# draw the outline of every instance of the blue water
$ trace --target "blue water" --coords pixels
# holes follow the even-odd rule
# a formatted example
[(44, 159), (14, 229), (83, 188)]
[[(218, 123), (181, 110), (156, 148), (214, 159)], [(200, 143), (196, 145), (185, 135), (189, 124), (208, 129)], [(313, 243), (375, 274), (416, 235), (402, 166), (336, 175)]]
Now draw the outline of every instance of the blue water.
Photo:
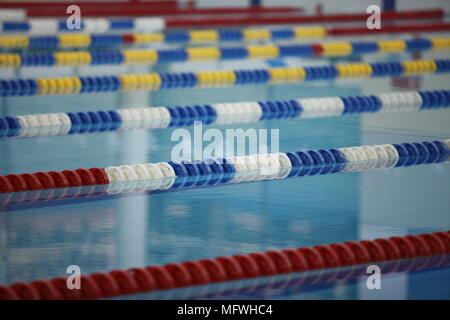
[[(123, 195), (29, 203), (21, 205), (0, 206), (0, 284), (63, 276), (68, 265), (78, 265), (84, 274), (121, 268), (136, 267), (251, 252), (408, 234), (450, 230), (450, 166), (449, 162), (398, 169), (347, 173), (185, 190), (164, 193)], [(287, 99), (306, 97), (358, 95), (409, 89), (389, 79), (369, 79), (305, 84), (186, 90), (182, 89), (150, 93), (98, 94), (57, 97), (8, 98), (1, 101), (0, 115), (97, 110), (127, 107), (189, 105), (201, 103)], [(172, 128), (162, 130), (104, 133), (0, 141), (0, 174), (70, 169), (150, 162), (168, 161), (174, 144), (171, 140)], [(309, 148), (313, 149), (440, 139), (450, 137), (450, 109), (422, 112), (299, 120), (276, 120), (250, 124), (226, 126), (211, 126), (203, 128), (241, 128), (280, 129), (280, 152)], [(364, 277), (350, 281), (339, 280), (306, 286), (295, 286), (282, 289), (264, 288), (240, 291), (235, 286), (245, 287), (245, 282), (221, 285), (234, 290), (221, 298), (258, 299), (395, 299), (450, 298), (450, 268), (407, 273), (403, 272), (382, 276), (382, 290), (367, 290)], [(213, 296), (202, 296), (201, 288), (191, 288), (184, 291), (159, 292), (130, 297), (147, 299), (194, 298), (218, 298)], [(408, 85), (422, 90), (448, 89), (450, 76), (441, 76), (409, 79)], [(224, 288), (211, 286), (207, 293), (221, 292)], [(221, 65), (208, 65), (204, 68), (221, 68)]]

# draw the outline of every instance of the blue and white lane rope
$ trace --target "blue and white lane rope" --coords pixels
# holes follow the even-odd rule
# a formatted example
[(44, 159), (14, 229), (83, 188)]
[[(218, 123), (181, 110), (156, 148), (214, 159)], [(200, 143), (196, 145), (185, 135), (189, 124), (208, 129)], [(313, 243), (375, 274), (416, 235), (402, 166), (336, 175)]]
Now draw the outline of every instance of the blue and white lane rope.
[(115, 19), (95, 18), (83, 18), (81, 22), (80, 29), (69, 30), (67, 26), (66, 20), (63, 20), (51, 18), (45, 18), (29, 19), (25, 21), (0, 21), (0, 32), (5, 33), (14, 33), (25, 32), (33, 35), (49, 35), (61, 32), (74, 32), (97, 33), (104, 33), (112, 31), (143, 32), (153, 32), (160, 31), (165, 29), (165, 19), (160, 17), (140, 17), (138, 18), (119, 18)]
[(104, 169), (110, 181), (106, 192), (110, 194), (137, 191), (166, 190), (171, 189), (198, 187), (220, 184), (280, 179), (291, 177), (309, 176), (352, 171), (362, 171), (374, 169), (387, 168), (444, 162), (449, 160), (450, 152), (450, 139), (439, 141), (429, 141), (418, 143), (408, 143), (367, 146), (333, 149), (323, 149), (271, 154), (261, 154), (195, 161), (170, 162), (155, 164), (141, 164), (126, 166), (112, 166)]
[(415, 91), (388, 93), (364, 96), (309, 98), (281, 101), (249, 102), (220, 103), (207, 105), (135, 108), (126, 108), (118, 110), (21, 115), (13, 117), (0, 117), (0, 138), (49, 136), (123, 130), (155, 129), (160, 128), (189, 126), (200, 120), (202, 124), (223, 124), (246, 123), (276, 119), (296, 119), (338, 116), (357, 113), (383, 113), (415, 111), (450, 107), (450, 90), (439, 90), (437, 91)]
[(286, 67), (240, 70), (217, 70), (181, 73), (163, 73), (129, 74), (102, 76), (70, 77), (37, 78), (33, 79), (18, 79), (0, 80), (0, 96), (54, 95), (105, 92), (171, 89), (182, 88), (224, 87), (257, 84), (295, 83), (306, 81), (333, 80), (339, 78), (358, 78), (404, 76), (444, 73), (450, 72), (450, 59), (440, 59), (438, 60), (409, 60), (394, 62), (357, 63), (302, 67)]
[(192, 161), (150, 163), (96, 168), (6, 175), (0, 177), (0, 193), (7, 193), (100, 185), (107, 185), (106, 192), (111, 194), (134, 191), (164, 190), (182, 188), (208, 186), (225, 183), (234, 183), (278, 179), (293, 177), (308, 176), (351, 171), (362, 171), (374, 169), (388, 168), (445, 162), (449, 160), (450, 152), (450, 139), (432, 141), (364, 146), (331, 149), (309, 150), (283, 153), (265, 154), (260, 154)]
[(169, 49), (142, 49), (75, 51), (7, 53), (0, 54), (0, 68), (13, 68), (43, 66), (52, 67), (69, 66), (73, 67), (84, 66), (113, 65), (132, 65), (136, 64), (145, 65), (152, 65), (162, 63), (197, 61), (211, 61), (245, 59), (275, 59), (289, 57), (335, 57), (356, 56), (380, 52), (387, 53), (414, 52), (434, 50), (450, 50), (450, 38), (422, 38), (424, 39), (368, 41), (340, 42), (330, 42), (309, 44), (259, 45), (228, 47), (200, 47)]

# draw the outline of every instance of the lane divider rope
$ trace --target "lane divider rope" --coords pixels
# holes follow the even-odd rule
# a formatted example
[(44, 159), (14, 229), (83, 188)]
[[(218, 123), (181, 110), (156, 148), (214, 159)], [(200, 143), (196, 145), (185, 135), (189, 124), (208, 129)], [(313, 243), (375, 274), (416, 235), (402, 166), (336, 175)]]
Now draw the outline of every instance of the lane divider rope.
[[(247, 15), (291, 13), (299, 13), (303, 12), (303, 8), (298, 6), (280, 7), (258, 7), (251, 6), (245, 7), (220, 7), (198, 8), (191, 6), (180, 6), (177, 0), (162, 0), (160, 1), (152, 0), (151, 6), (145, 3), (140, 2), (118, 1), (84, 1), (83, 6), (83, 17), (120, 17), (143, 16), (170, 16), (193, 15), (199, 15), (203, 16), (210, 15), (236, 14)], [(26, 17), (53, 17), (64, 18), (68, 4), (64, 1), (52, 1), (26, 2), (22, 1), (18, 2), (0, 2), (0, 12), (9, 8), (21, 8), (24, 13), (22, 20), (26, 19)], [(439, 11), (433, 10), (426, 10), (425, 13), (430, 14), (435, 18), (439, 18)], [(3, 19), (6, 20), (14, 20), (12, 16), (11, 19)]]
[(256, 154), (248, 156), (236, 156), (232, 157), (190, 161), (184, 160), (180, 162), (175, 161), (117, 166), (110, 166), (106, 168), (97, 168), (4, 175), (0, 177), (0, 193), (6, 193), (98, 185), (108, 185), (107, 193), (111, 194), (134, 190), (159, 190), (176, 189), (182, 187), (213, 185), (219, 183), (234, 183), (278, 179), (353, 171), (359, 171), (446, 162), (449, 158), (450, 139), (409, 143), (392, 144), (313, 150), (268, 154)]
[(69, 290), (66, 283), (66, 279), (61, 277), (48, 280), (38, 280), (30, 282), (21, 282), (0, 286), (0, 300), (12, 300), (95, 299), (134, 294), (159, 290), (164, 290), (245, 279), (251, 279), (291, 273), (359, 265), (372, 263), (441, 255), (450, 253), (450, 231), (444, 231), (417, 235), (397, 236), (372, 240), (352, 241), (348, 242), (297, 248), (228, 256), (177, 263), (170, 263), (162, 266), (156, 265), (146, 267), (95, 273), (81, 276), (81, 290)]
[[(290, 295), (306, 293), (311, 290), (315, 290), (317, 285), (321, 287), (330, 283), (332, 287), (337, 281), (351, 283), (363, 278), (367, 280), (367, 265), (356, 265), (342, 269), (325, 269), (317, 271), (279, 276), (279, 275), (267, 278), (262, 277), (240, 282), (230, 283), (220, 286), (213, 283), (205, 285), (201, 287), (188, 287), (184, 289), (161, 291), (156, 291), (146, 295), (145, 299), (177, 299), (181, 300), (192, 299), (202, 299), (221, 298), (243, 294), (248, 295), (252, 293), (260, 293), (264, 290), (275, 290), (273, 297), (280, 296), (280, 290)], [(409, 274), (426, 270), (445, 268), (450, 266), (450, 254), (441, 254), (437, 255), (407, 259), (381, 262), (377, 264), (384, 275), (396, 273)], [(266, 298), (270, 299), (272, 295), (270, 294)]]
[(195, 72), (130, 74), (97, 76), (67, 77), (48, 77), (29, 79), (24, 78), (0, 80), (0, 96), (52, 95), (103, 92), (172, 89), (177, 88), (192, 88), (237, 86), (255, 84), (296, 83), (306, 81), (332, 80), (339, 78), (356, 78), (404, 76), (444, 73), (450, 72), (450, 59), (437, 59), (435, 60), (406, 60), (394, 62), (357, 63), (302, 67), (283, 67), (240, 70), (216, 70)]
[[(227, 26), (269, 24), (288, 24), (344, 22), (348, 23), (350, 21), (365, 22), (369, 16), (367, 13), (358, 14), (329, 14), (312, 16), (286, 15), (281, 16), (279, 15), (270, 17), (253, 15), (248, 16), (203, 18), (189, 18), (185, 19), (161, 17), (154, 14), (150, 17), (128, 18), (116, 18), (112, 19), (102, 18), (83, 18), (80, 31), (87, 33), (91, 32), (124, 31), (135, 31), (142, 32), (160, 30), (175, 27), (179, 28), (196, 27)], [(67, 29), (67, 25), (65, 20), (50, 18), (41, 18), (37, 19), (29, 19), (26, 21), (6, 21), (0, 22), (0, 31), (5, 32), (12, 32), (16, 33), (21, 32), (47, 34), (52, 34), (64, 31), (74, 31)], [(438, 9), (436, 10), (427, 10), (382, 12), (382, 20), (387, 21), (393, 20), (395, 21), (404, 20), (441, 19), (445, 16), (443, 10)], [(256, 14), (255, 9), (249, 8), (225, 8), (221, 11), (227, 10), (231, 12), (238, 12), (252, 11)], [(282, 8), (259, 8), (259, 12), (280, 10)], [(211, 9), (199, 9), (192, 11), (205, 12), (218, 10), (213, 8)], [(298, 11), (298, 8), (291, 8), (290, 11)], [(121, 8), (122, 15), (127, 9)]]
[[(415, 24), (384, 26), (380, 29), (369, 30), (365, 27), (324, 27), (320, 26), (310, 27), (299, 27), (277, 28), (270, 29), (264, 28), (222, 29), (205, 29), (181, 31), (118, 34), (112, 33), (105, 34), (71, 33), (63, 33), (55, 35), (8, 35), (0, 36), (0, 49), (53, 49), (84, 48), (101, 48), (116, 47), (126, 45), (144, 45), (160, 43), (175, 44), (197, 44), (246, 41), (250, 42), (261, 41), (269, 41), (302, 40), (312, 38), (321, 38), (331, 36), (366, 35), (375, 35), (393, 33), (432, 32), (444, 32), (450, 30), (450, 23), (445, 23)], [(101, 25), (94, 27), (101, 33), (106, 27)]]
[(81, 22), (80, 29), (69, 30), (67, 26), (66, 20), (62, 20), (50, 18), (27, 19), (26, 21), (0, 21), (0, 31), (4, 33), (21, 33), (34, 34), (49, 35), (61, 32), (75, 32), (96, 33), (102, 33), (118, 31), (133, 31), (137, 33), (142, 32), (150, 32), (159, 31), (165, 29), (165, 19), (160, 17), (139, 17), (134, 19), (126, 18), (107, 19), (105, 18), (83, 18)]
[(363, 96), (308, 98), (280, 101), (248, 102), (219, 103), (206, 105), (163, 107), (128, 108), (113, 110), (20, 115), (13, 117), (0, 117), (0, 138), (50, 136), (124, 130), (135, 130), (190, 126), (199, 121), (203, 124), (226, 124), (243, 123), (279, 119), (298, 119), (338, 116), (359, 113), (385, 113), (415, 111), (450, 107), (450, 89), (449, 90), (397, 92)]
[(172, 49), (137, 49), (115, 50), (73, 51), (20, 53), (8, 53), (0, 54), (0, 68), (12, 68), (42, 66), (70, 66), (74, 67), (81, 66), (115, 65), (123, 64), (128, 65), (139, 64), (152, 65), (160, 63), (195, 61), (211, 61), (245, 59), (273, 59), (291, 57), (346, 57), (381, 52), (387, 53), (400, 52), (415, 52), (431, 50), (450, 50), (450, 38), (421, 38), (423, 39), (367, 41), (341, 42), (317, 43), (313, 44), (259, 45), (232, 47), (199, 47)]
[[(67, 176), (67, 185), (59, 175), (52, 173), (49, 178), (41, 173), (34, 174), (41, 179), (51, 179), (55, 177), (62, 181), (46, 182), (52, 189), (34, 189), (30, 191), (21, 191), (9, 192), (7, 183), (2, 185), (0, 175), (0, 205), (4, 205), (46, 201), (53, 200), (118, 195), (122, 196), (126, 194), (147, 192), (154, 193), (180, 191), (187, 189), (214, 187), (230, 184), (269, 180), (275, 180), (352, 171), (360, 171), (443, 162), (447, 158), (445, 148), (439, 141), (427, 142), (422, 142), (422, 146), (414, 143), (394, 146), (386, 145), (365, 146), (361, 148), (343, 148), (329, 151), (319, 150), (320, 156), (310, 150), (302, 152), (256, 155), (245, 157), (230, 157), (226, 159), (209, 159), (205, 161), (183, 161), (179, 163), (169, 163), (176, 171), (174, 176), (168, 169), (165, 173), (160, 169), (166, 167), (165, 163), (149, 164), (114, 167), (107, 167), (108, 184), (92, 184), (102, 179), (97, 169), (88, 169), (99, 175), (100, 179), (95, 177), (83, 178), (84, 170), (75, 170), (75, 174), (88, 181), (86, 185), (79, 186), (78, 182), (72, 183)], [(29, 175), (22, 175), (25, 183), (35, 184)], [(431, 152), (426, 161), (423, 154), (425, 147)], [(74, 175), (67, 170), (63, 175)], [(445, 144), (449, 145), (449, 141), (444, 140)], [(183, 173), (185, 168), (187, 174)], [(18, 179), (14, 177), (9, 179)]]

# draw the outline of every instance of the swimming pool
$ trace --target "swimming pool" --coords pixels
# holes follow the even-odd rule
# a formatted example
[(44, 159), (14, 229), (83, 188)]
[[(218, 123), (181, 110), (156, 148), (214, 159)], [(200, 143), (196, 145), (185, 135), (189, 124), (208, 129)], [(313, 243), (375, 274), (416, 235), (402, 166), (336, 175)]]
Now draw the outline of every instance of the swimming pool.
[[(450, 166), (446, 163), (411, 167), (255, 182), (163, 192), (144, 192), (8, 204), (0, 204), (0, 284), (65, 276), (68, 265), (79, 265), (83, 274), (119, 269), (237, 254), (365, 239), (448, 230), (450, 226), (449, 206)], [(180, 89), (152, 92), (110, 93), (58, 96), (7, 97), (1, 99), (0, 116), (33, 113), (83, 111), (151, 106), (172, 106), (244, 101), (284, 100), (308, 97), (327, 97), (375, 94), (392, 91), (448, 89), (449, 75), (442, 74), (421, 77), (364, 79), (309, 82), (279, 85), (252, 85), (228, 88)], [(127, 131), (0, 140), (0, 174), (45, 171), (164, 161), (170, 159), (175, 142), (170, 140), (173, 128)], [(264, 284), (276, 282), (284, 277), (273, 277), (133, 295), (120, 298), (160, 299), (183, 298), (280, 299), (450, 299), (449, 279), (450, 269), (441, 267), (382, 275), (382, 290), (368, 290), (365, 276), (344, 280), (314, 273), (316, 280), (275, 287)], [(275, 120), (244, 124), (204, 126), (221, 129), (236, 128), (279, 129), (280, 152), (304, 149), (337, 148), (351, 146), (444, 139), (450, 137), (450, 110), (439, 110), (385, 114), (351, 115), (330, 118)], [(173, 64), (152, 67), (157, 72), (235, 68), (251, 68), (277, 64), (281, 61), (238, 61), (232, 62)], [(53, 74), (110, 74), (116, 72), (142, 72), (143, 67), (118, 67), (42, 69), (19, 70), (14, 77)], [(286, 65), (333, 64), (351, 59), (287, 59)], [(409, 54), (387, 55), (364, 56), (364, 62), (411, 58)], [(426, 52), (424, 58), (448, 58), (448, 52)], [(293, 274), (292, 279), (303, 278), (305, 274)]]

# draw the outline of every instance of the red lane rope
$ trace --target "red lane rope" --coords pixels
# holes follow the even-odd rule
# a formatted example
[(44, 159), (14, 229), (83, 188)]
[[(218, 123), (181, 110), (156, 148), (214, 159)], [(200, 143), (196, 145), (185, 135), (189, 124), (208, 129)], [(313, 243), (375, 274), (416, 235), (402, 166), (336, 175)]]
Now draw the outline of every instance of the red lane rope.
[[(178, 8), (176, 1), (168, 1), (168, 4), (164, 1), (160, 4), (161, 1), (149, 2), (82, 2), (70, 3), (79, 5), (82, 11), (83, 16), (95, 17), (120, 16), (140, 16), (147, 15), (154, 16), (199, 15), (243, 14), (265, 14), (302, 12), (304, 8), (298, 7), (267, 7), (219, 8)], [(17, 2), (15, 3), (0, 3), (0, 8), (11, 8), (26, 9), (28, 17), (64, 17), (66, 14), (67, 2), (55, 2), (25, 3)]]
[[(254, 281), (247, 283), (220, 287), (212, 286), (210, 291), (208, 286), (201, 290), (207, 292), (203, 293), (198, 293), (187, 290), (186, 292), (182, 291), (172, 292), (168, 291), (165, 295), (157, 297), (164, 299), (192, 299), (221, 298), (238, 294), (246, 294), (268, 289), (289, 290), (289, 293), (303, 293), (307, 291), (307, 286), (313, 286), (317, 284), (325, 284), (337, 281), (347, 281), (367, 276), (367, 271), (366, 266), (353, 266), (343, 270), (339, 269), (334, 269), (312, 274), (298, 274), (278, 280), (272, 281)], [(379, 266), (383, 275), (402, 272), (414, 272), (426, 269), (444, 268), (450, 266), (450, 254), (443, 254), (445, 255), (430, 256), (398, 261), (391, 261), (380, 264)]]
[[(316, 15), (308, 16), (304, 15), (300, 16), (276, 16), (274, 17), (256, 16), (243, 19), (239, 17), (219, 17), (196, 19), (166, 19), (166, 27), (201, 27), (224, 26), (252, 25), (271, 24), (293, 24), (316, 23), (358, 22), (365, 22), (370, 15), (366, 13), (357, 13), (355, 14), (340, 14)], [(421, 19), (442, 19), (444, 16), (444, 11), (441, 9), (434, 9), (430, 10), (402, 11), (385, 12), (381, 14), (382, 21)]]
[(0, 300), (71, 299), (94, 299), (118, 296), (158, 290), (164, 290), (213, 283), (306, 271), (404, 259), (450, 253), (450, 231), (418, 235), (398, 236), (385, 239), (367, 240), (299, 248), (229, 256), (178, 263), (172, 263), (162, 266), (151, 266), (144, 268), (136, 268), (125, 270), (115, 270), (105, 273), (96, 273), (86, 276), (81, 276), (81, 290), (69, 290), (66, 285), (66, 278), (56, 278), (49, 280), (38, 280), (31, 282), (20, 282), (5, 286), (0, 286)]
[(72, 4), (76, 5), (89, 7), (110, 6), (114, 7), (129, 6), (150, 6), (153, 8), (157, 9), (178, 8), (178, 0), (155, 0), (142, 2), (140, 1), (93, 1), (79, 0), (77, 1), (32, 1), (16, 1), (4, 2), (0, 3), (0, 8), (18, 8), (22, 9), (43, 8), (54, 8), (56, 9), (67, 8), (67, 6)]
[(380, 29), (368, 29), (365, 27), (353, 27), (347, 28), (335, 27), (327, 29), (327, 35), (333, 36), (354, 35), (358, 34), (379, 33), (397, 33), (406, 32), (410, 33), (415, 32), (433, 32), (446, 31), (450, 30), (450, 23), (442, 23), (438, 22), (440, 23), (422, 24), (398, 25), (384, 26)]
[(5, 176), (0, 176), (0, 193), (9, 192), (20, 192), (28, 190), (39, 190), (55, 188), (59, 188), (80, 187), (86, 185), (96, 185), (109, 184), (109, 179), (104, 168), (91, 168), (89, 169), (83, 169), (43, 172), (20, 174), (19, 175), (13, 174)]
[[(202, 15), (225, 14), (251, 14), (274, 13), (303, 12), (302, 8), (282, 7), (267, 8), (263, 7), (233, 8), (194, 8), (162, 7), (157, 3), (165, 1), (153, 1), (150, 6), (149, 3), (135, 3), (119, 2), (115, 3), (107, 2), (97, 2), (90, 4), (82, 2), (77, 3), (82, 7), (83, 16), (98, 17), (116, 16), (171, 15)], [(256, 15), (243, 18), (234, 16), (228, 17), (217, 17), (188, 19), (172, 18), (168, 18), (166, 22), (168, 27), (185, 27), (190, 26), (207, 27), (220, 25), (227, 26), (266, 24), (291, 24), (314, 23), (365, 21), (370, 15), (366, 13), (354, 13), (352, 14), (332, 14), (284, 16), (262, 16)], [(0, 8), (26, 8), (28, 17), (64, 17), (66, 14), (67, 3), (51, 2), (29, 3), (0, 3)], [(442, 19), (446, 13), (441, 9), (429, 9), (427, 10), (403, 11), (388, 11), (382, 13), (382, 20), (429, 19)]]

